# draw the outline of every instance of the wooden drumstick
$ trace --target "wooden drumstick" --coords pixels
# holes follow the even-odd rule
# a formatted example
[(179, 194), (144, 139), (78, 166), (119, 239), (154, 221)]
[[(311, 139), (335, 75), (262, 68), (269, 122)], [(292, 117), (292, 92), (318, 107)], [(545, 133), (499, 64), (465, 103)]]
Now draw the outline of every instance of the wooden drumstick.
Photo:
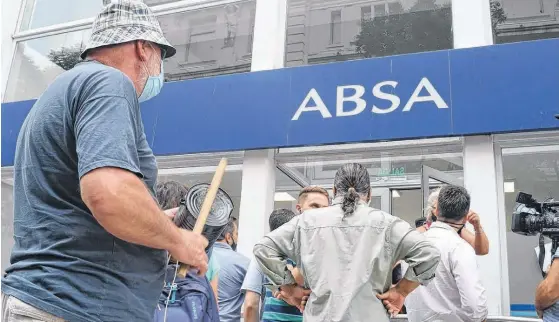
[[(213, 204), (226, 169), (227, 163), (227, 158), (222, 158), (218, 166), (214, 175), (211, 183), (208, 189), (201, 209), (192, 232), (202, 234), (205, 225)], [(178, 270), (178, 275), (184, 279), (190, 268), (188, 265), (181, 263)]]

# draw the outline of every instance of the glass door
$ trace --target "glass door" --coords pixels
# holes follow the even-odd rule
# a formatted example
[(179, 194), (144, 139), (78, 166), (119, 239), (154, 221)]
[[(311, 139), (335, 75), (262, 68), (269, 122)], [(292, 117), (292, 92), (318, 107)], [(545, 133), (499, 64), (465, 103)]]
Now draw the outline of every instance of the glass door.
[(371, 188), (371, 199), (370, 206), (376, 209), (382, 210), (383, 211), (389, 213), (391, 212), (391, 203), (390, 188)]
[[(323, 187), (331, 192), (337, 170), (346, 163), (358, 163), (364, 166), (369, 173), (372, 192), (371, 206), (389, 213), (402, 219), (413, 225), (416, 219), (422, 216), (423, 193), (421, 189), (423, 165), (455, 178), (461, 178), (463, 174), (462, 157), (463, 153), (462, 142), (460, 138), (445, 138), (407, 141), (349, 144), (342, 145), (280, 149), (276, 155), (276, 164), (281, 174), (276, 175), (276, 193), (287, 192), (292, 195), (290, 199), (295, 199), (302, 186), (315, 185)], [(437, 173), (430, 173), (432, 178), (446, 178)]]
[(457, 177), (450, 173), (446, 173), (435, 169), (425, 165), (423, 165), (421, 169), (421, 181), (422, 203), (422, 210), (426, 207), (430, 193), (435, 189), (439, 188), (443, 185), (448, 184), (460, 186), (463, 186), (463, 179)]

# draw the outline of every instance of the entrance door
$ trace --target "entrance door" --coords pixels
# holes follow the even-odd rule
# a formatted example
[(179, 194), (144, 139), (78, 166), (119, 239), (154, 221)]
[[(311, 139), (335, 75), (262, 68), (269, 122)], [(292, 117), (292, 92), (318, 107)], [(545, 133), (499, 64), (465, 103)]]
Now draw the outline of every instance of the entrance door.
[(391, 209), (391, 202), (390, 189), (388, 188), (372, 188), (371, 191), (371, 199), (370, 206), (376, 209), (378, 209), (388, 213), (390, 213)]
[(422, 209), (425, 209), (428, 201), (428, 198), (432, 190), (446, 184), (456, 185), (459, 186), (463, 186), (463, 180), (452, 175), (432, 168), (427, 166), (423, 165), (421, 169), (421, 189), (423, 198), (422, 199)]

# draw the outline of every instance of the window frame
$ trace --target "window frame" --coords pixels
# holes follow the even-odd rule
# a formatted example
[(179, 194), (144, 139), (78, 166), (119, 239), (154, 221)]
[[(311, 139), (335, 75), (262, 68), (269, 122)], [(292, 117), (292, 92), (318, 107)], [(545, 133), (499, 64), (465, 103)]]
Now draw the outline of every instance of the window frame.
[[(361, 21), (365, 21), (373, 19), (372, 18), (372, 7), (369, 3), (369, 5), (363, 6), (360, 7), (361, 13)], [(368, 11), (363, 10), (365, 9), (368, 9)], [(366, 14), (368, 14), (368, 17), (366, 17)]]
[[(330, 13), (330, 45), (336, 45), (341, 43), (342, 29), (342, 12), (341, 8), (336, 10), (332, 10)], [(339, 41), (336, 42), (334, 38), (335, 30), (335, 29), (338, 25), (339, 27)], [(339, 21), (335, 23), (334, 19), (336, 16), (339, 17)]]

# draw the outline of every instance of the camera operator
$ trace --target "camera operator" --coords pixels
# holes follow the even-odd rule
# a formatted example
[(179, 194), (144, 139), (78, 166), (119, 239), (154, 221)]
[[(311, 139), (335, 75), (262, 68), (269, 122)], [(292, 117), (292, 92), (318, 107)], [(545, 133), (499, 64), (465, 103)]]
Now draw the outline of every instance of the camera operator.
[(557, 249), (552, 259), (552, 263), (546, 278), (540, 283), (536, 290), (536, 298), (535, 303), (538, 314), (541, 318), (543, 313), (544, 322), (548, 322), (559, 321), (559, 249)]
[[(539, 264), (545, 279), (537, 286), (535, 304), (539, 316), (543, 318), (545, 322), (559, 322), (559, 262), (557, 259), (559, 256), (558, 248), (559, 240), (559, 202), (550, 198), (542, 202), (535, 199), (529, 194), (520, 191), (516, 200), (517, 205), (512, 215), (511, 231), (515, 233), (527, 236), (534, 236), (539, 234), (539, 245), (540, 249), (539, 258)], [(551, 266), (546, 276), (544, 273), (544, 264), (545, 254), (544, 237), (549, 237), (552, 241), (551, 253), (553, 254), (551, 261)]]

